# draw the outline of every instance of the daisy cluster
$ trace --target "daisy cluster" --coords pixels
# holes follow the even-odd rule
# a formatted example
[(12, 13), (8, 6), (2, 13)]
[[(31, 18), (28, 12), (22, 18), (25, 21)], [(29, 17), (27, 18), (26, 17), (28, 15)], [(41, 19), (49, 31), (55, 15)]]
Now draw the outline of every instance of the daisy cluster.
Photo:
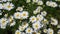
[[(45, 7), (44, 2), (42, 0), (26, 0), (26, 4), (30, 5), (31, 2), (33, 4), (39, 5), (36, 7), (36, 9), (34, 9), (33, 11), (28, 11), (28, 9), (24, 5), (23, 6), (17, 6), (17, 7), (14, 5), (14, 3), (12, 3), (13, 0), (0, 0), (0, 16), (4, 14), (4, 16), (2, 18), (0, 18), (0, 27), (1, 29), (6, 29), (7, 26), (14, 27), (17, 25), (19, 26), (16, 28), (16, 30), (14, 31), (15, 33), (14, 34), (54, 34), (55, 33), (55, 30), (52, 28), (52, 26), (57, 26), (57, 28), (60, 28), (60, 25), (58, 25), (58, 19), (56, 19), (57, 18), (52, 17), (48, 19), (46, 18), (47, 17), (47, 15), (48, 14), (47, 11), (44, 10), (44, 8), (42, 6), (44, 6)], [(45, 2), (46, 6), (54, 8), (59, 7), (59, 5), (56, 2), (53, 2), (53, 1), (46, 1), (46, 3)], [(9, 15), (10, 11), (15, 10), (15, 11), (13, 11), (14, 12), (13, 15)], [(58, 30), (57, 34), (60, 34), (60, 30)], [(5, 13), (4, 11), (8, 11), (7, 14), (4, 14)], [(59, 1), (59, 0), (55, 0), (55, 1)], [(25, 10), (25, 7), (27, 10)], [(31, 9), (33, 9), (32, 7)], [(15, 9), (15, 8), (17, 8)], [(2, 10), (4, 10), (2, 11)], [(17, 24), (17, 23), (19, 23)], [(17, 0), (16, 1), (17, 1)], [(17, 3), (17, 2), (16, 2)], [(33, 6), (34, 7), (34, 6)], [(18, 24), (19, 24), (19, 25)]]

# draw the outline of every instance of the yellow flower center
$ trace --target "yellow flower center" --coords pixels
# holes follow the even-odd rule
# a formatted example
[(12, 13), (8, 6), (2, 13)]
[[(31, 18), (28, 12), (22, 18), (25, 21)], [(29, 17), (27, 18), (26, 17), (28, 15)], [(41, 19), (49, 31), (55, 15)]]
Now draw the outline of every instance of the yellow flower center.
[(24, 16), (26, 16), (25, 12), (23, 15)]
[(15, 15), (18, 17), (19, 15), (20, 14)]
[(11, 6), (9, 5), (6, 7), (11, 8)]
[(32, 21), (36, 19), (34, 18), (32, 18)]
[(37, 22), (39, 19), (40, 18), (36, 18)]
[(29, 33), (31, 30), (28, 30)]
[(52, 32), (49, 33), (52, 34)]
[(38, 25), (36, 23), (35, 27), (38, 28)]

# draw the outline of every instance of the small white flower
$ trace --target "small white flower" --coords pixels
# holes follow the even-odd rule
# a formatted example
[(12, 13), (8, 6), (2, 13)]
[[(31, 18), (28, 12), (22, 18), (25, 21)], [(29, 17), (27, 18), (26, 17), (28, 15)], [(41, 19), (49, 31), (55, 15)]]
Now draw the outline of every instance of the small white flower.
[(16, 30), (15, 34), (20, 34), (22, 33), (18, 30)]
[(40, 6), (38, 6), (36, 10), (38, 14), (39, 12), (40, 14), (40, 12), (43, 8)]
[(30, 21), (33, 22), (31, 23), (36, 22), (36, 17), (35, 16), (31, 16), (30, 19)]
[(43, 19), (42, 22), (42, 24), (47, 25), (45, 24), (49, 24), (47, 19)]
[(27, 28), (29, 24), (27, 22), (23, 22), (22, 26), (24, 26), (24, 28)]
[(5, 4), (4, 10), (5, 9), (9, 11), (14, 8), (14, 5), (12, 3), (8, 2)]
[(51, 24), (53, 25), (57, 25), (58, 24), (58, 20), (57, 19), (51, 18)]
[(27, 19), (28, 17), (28, 12), (27, 11), (23, 11), (21, 15), (22, 19)]
[(34, 14), (40, 13), (40, 12), (43, 8), (39, 6), (38, 6), (36, 10), (33, 11), (33, 15)]
[(49, 28), (47, 32), (47, 34), (54, 34), (54, 33), (53, 29)]
[(1, 25), (5, 25), (3, 26), (7, 25), (8, 21), (6, 18), (1, 18), (0, 21)]
[(9, 20), (9, 24), (10, 26), (14, 26), (16, 23), (14, 20), (13, 16), (10, 16), (8, 20)]
[[(42, 21), (44, 17), (42, 15), (38, 14), (37, 16), (37, 20), (40, 21)], [(38, 20), (38, 18), (39, 18), (39, 19)]]
[(39, 5), (43, 5), (43, 1), (38, 1), (37, 4)]
[(27, 32), (25, 33), (32, 34), (33, 30), (32, 28), (28, 28), (25, 30)]
[(19, 30), (22, 31), (24, 31), (25, 30), (24, 26), (19, 26)]
[(34, 22), (36, 23), (32, 23), (34, 24), (32, 25), (35, 31), (36, 30), (37, 30), (41, 28), (41, 26), (40, 22)]
[(48, 1), (46, 3), (47, 6), (56, 7), (58, 6), (56, 2)]
[(17, 22), (14, 21), (10, 22), (10, 26), (14, 26), (16, 23)]
[(42, 17), (43, 16), (46, 16), (48, 14), (46, 13), (48, 12), (45, 11), (41, 12)]
[(47, 33), (47, 29), (44, 29), (43, 32), (46, 33)]
[(33, 14), (37, 14), (38, 13), (36, 9), (35, 11), (34, 9)]
[(31, 0), (26, 0), (26, 4), (27, 3), (31, 2)]
[(51, 2), (51, 7), (57, 7), (58, 6), (56, 2)]
[(3, 29), (5, 29), (8, 22), (9, 21), (5, 18), (1, 18), (0, 21), (2, 30)]
[(21, 17), (21, 13), (20, 12), (16, 12), (15, 14), (14, 12), (14, 18), (16, 19), (20, 19)]
[(50, 1), (47, 1), (46, 4), (48, 6), (52, 5), (51, 4)]
[(23, 11), (23, 7), (19, 7), (15, 10), (18, 11)]

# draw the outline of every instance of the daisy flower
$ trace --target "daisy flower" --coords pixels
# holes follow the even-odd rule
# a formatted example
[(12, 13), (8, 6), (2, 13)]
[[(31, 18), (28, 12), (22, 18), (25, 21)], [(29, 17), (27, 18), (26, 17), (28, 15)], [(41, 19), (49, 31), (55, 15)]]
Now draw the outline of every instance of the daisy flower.
[(57, 25), (58, 24), (58, 20), (57, 19), (51, 18), (51, 24), (53, 25)]
[(15, 10), (18, 11), (23, 11), (23, 7), (19, 7)]
[(25, 30), (24, 26), (19, 26), (19, 30), (22, 31), (24, 31)]
[(43, 24), (45, 25), (49, 23), (47, 19), (43, 19), (42, 21), (42, 25)]
[(40, 6), (38, 6), (36, 10), (38, 14), (39, 12), (40, 14), (40, 12), (43, 8)]
[(43, 8), (39, 6), (36, 8), (37, 9), (33, 11), (33, 15), (34, 14), (40, 13), (40, 12)]
[(9, 20), (9, 22), (10, 26), (14, 26), (16, 23), (14, 20), (13, 16), (10, 16), (8, 20)]
[(20, 19), (21, 17), (21, 13), (20, 12), (16, 12), (15, 14), (14, 12), (14, 18), (16, 19)]
[(8, 2), (5, 4), (4, 10), (5, 9), (9, 11), (14, 8), (14, 5), (12, 3)]
[(47, 6), (56, 7), (58, 6), (56, 2), (48, 1), (46, 3)]
[(21, 15), (22, 19), (27, 19), (28, 17), (28, 12), (27, 11), (23, 11)]
[(33, 14), (37, 14), (38, 13), (36, 9), (35, 11), (34, 9)]
[(48, 6), (52, 5), (51, 4), (50, 1), (47, 1), (46, 4)]
[(6, 25), (8, 22), (6, 18), (2, 18), (0, 19), (1, 25)]
[(57, 7), (58, 6), (56, 2), (51, 2), (51, 7)]
[(38, 14), (36, 20), (38, 21), (42, 21), (44, 18), (42, 15)]
[(28, 28), (24, 31), (28, 34), (32, 34), (33, 30), (32, 28)]
[(30, 21), (33, 22), (31, 23), (36, 22), (36, 17), (35, 16), (31, 16), (30, 19)]
[(48, 14), (46, 13), (48, 12), (45, 11), (41, 12), (42, 17), (43, 16), (46, 16)]
[(43, 32), (46, 33), (47, 33), (47, 29), (43, 29)]
[(36, 30), (37, 30), (41, 28), (41, 26), (40, 22), (36, 22), (32, 24), (32, 25), (35, 31)]
[(43, 5), (43, 1), (38, 1), (37, 4), (39, 5)]
[(27, 22), (23, 22), (22, 26), (24, 26), (24, 28), (27, 28), (29, 24)]
[(0, 20), (1, 26), (1, 28), (5, 29), (8, 22), (9, 21), (5, 18), (1, 18)]

